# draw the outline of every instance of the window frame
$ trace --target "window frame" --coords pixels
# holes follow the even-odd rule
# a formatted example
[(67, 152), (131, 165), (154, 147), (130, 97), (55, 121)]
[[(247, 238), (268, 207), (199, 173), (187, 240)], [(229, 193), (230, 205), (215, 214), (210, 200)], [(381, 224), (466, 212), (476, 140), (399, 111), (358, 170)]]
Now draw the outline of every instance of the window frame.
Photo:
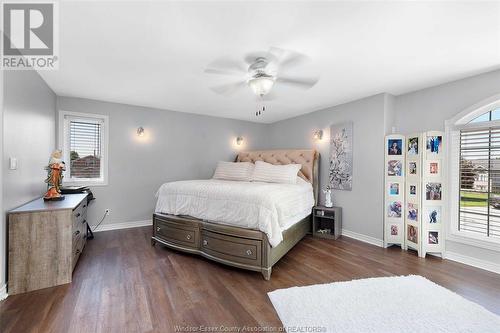
[(102, 122), (101, 147), (101, 178), (70, 178), (70, 162), (67, 162), (65, 176), (63, 179), (63, 185), (72, 186), (104, 186), (108, 185), (108, 164), (109, 156), (108, 152), (109, 136), (109, 117), (105, 115), (91, 113), (71, 112), (72, 111), (59, 110), (58, 115), (58, 146), (63, 152), (63, 158), (68, 161), (70, 157), (69, 140), (69, 119), (67, 117), (78, 120), (79, 118), (84, 121), (88, 121), (90, 119)]
[(446, 239), (455, 242), (496, 251), (500, 251), (500, 239), (480, 235), (459, 229), (460, 189), (460, 131), (464, 129), (481, 129), (500, 126), (500, 120), (488, 121), (473, 123), (469, 123), (474, 119), (489, 111), (500, 108), (500, 93), (480, 102), (464, 110), (451, 119), (445, 121), (445, 135), (448, 145), (446, 160), (448, 161), (449, 171), (447, 176), (449, 187), (449, 193), (447, 206), (449, 213), (449, 222), (445, 224), (446, 229), (445, 231)]

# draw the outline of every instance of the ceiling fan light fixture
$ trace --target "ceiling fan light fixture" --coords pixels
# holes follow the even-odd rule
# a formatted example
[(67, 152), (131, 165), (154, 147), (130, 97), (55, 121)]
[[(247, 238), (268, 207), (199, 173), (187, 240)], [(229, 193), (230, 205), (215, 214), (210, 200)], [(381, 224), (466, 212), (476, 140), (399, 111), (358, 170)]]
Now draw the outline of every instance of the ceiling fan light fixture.
[(274, 78), (270, 76), (256, 76), (258, 77), (251, 78), (248, 82), (248, 84), (254, 93), (258, 96), (263, 96), (269, 93), (274, 84)]

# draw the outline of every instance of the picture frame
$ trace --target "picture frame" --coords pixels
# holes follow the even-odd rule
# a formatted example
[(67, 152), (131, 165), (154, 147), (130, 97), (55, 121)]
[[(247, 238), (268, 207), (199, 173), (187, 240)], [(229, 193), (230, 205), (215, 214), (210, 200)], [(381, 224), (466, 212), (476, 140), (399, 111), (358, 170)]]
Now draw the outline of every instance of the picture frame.
[(425, 191), (426, 197), (425, 195), (426, 200), (431, 201), (441, 201), (442, 199), (442, 183), (440, 182), (427, 182), (426, 184)]
[(428, 234), (427, 241), (429, 245), (438, 245), (439, 243), (439, 231), (429, 231)]
[(410, 137), (409, 139), (408, 137), (407, 148), (407, 154), (410, 156), (417, 156), (419, 153), (419, 138), (417, 137)]
[(399, 234), (399, 226), (394, 224), (390, 226), (390, 235), (393, 236), (398, 236)]
[(392, 201), (391, 203), (390, 201), (387, 207), (387, 217), (390, 218), (401, 218), (402, 216), (402, 205), (401, 201)]
[(418, 244), (418, 227), (413, 225), (407, 225), (407, 239), (408, 241), (413, 243)]
[(443, 139), (442, 135), (427, 135), (426, 140), (426, 150), (427, 156), (434, 156), (441, 155), (442, 153), (442, 145)]
[(388, 185), (388, 195), (391, 196), (399, 196), (401, 193), (401, 183), (397, 182), (390, 182)]
[(402, 161), (400, 160), (389, 160), (387, 163), (387, 175), (393, 177), (402, 177), (403, 175), (403, 168)]
[(415, 183), (409, 183), (408, 186), (408, 196), (411, 198), (417, 198), (418, 196), (418, 185)]
[(407, 175), (410, 176), (417, 176), (418, 174), (418, 163), (415, 161), (408, 161), (407, 164)]
[(403, 150), (403, 140), (401, 139), (394, 139), (390, 138), (389, 140), (388, 138), (387, 153), (390, 156), (402, 156)]
[(416, 223), (418, 222), (418, 204), (414, 203), (407, 203), (407, 218), (408, 220), (413, 222)]
[(425, 173), (427, 177), (432, 178), (440, 178), (442, 169), (441, 162), (440, 160), (427, 160), (425, 163)]
[(436, 224), (440, 224), (442, 220), (442, 211), (441, 206), (426, 206), (425, 211), (423, 219), (424, 223), (430, 224), (431, 225)]

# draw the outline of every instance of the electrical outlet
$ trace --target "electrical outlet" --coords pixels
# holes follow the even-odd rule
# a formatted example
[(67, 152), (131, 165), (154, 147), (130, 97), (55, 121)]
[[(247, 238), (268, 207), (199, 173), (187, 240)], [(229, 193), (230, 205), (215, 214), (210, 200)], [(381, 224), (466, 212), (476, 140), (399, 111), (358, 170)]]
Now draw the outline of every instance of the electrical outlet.
[(105, 211), (105, 215), (107, 216), (110, 215), (110, 209), (106, 209)]

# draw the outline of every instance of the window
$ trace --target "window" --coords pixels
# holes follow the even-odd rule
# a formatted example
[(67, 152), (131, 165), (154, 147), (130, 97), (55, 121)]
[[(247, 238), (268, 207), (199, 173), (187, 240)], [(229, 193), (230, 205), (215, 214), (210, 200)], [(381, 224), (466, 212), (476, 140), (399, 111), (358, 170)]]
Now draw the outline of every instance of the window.
[(107, 185), (107, 143), (108, 117), (99, 115), (75, 113), (72, 112), (60, 111), (59, 116), (59, 143), (63, 150), (64, 158), (66, 162), (66, 170), (63, 182), (69, 185)]
[(460, 187), (459, 220), (458, 229), (487, 237), (495, 237), (500, 239), (500, 126), (474, 129), (464, 129), (460, 131)]

